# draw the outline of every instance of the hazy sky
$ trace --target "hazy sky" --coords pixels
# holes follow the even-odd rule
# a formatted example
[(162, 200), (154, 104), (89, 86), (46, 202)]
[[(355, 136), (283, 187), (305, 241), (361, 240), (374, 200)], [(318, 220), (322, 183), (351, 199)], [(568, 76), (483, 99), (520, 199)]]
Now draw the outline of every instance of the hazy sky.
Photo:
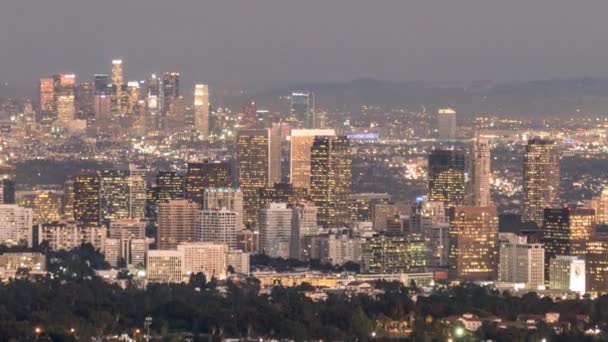
[(519, 80), (608, 75), (608, 0), (269, 0), (0, 0), (0, 79), (30, 83), (42, 75), (73, 70), (81, 79), (96, 72), (108, 72), (112, 57), (123, 57), (128, 78), (141, 78), (144, 74), (160, 70), (176, 70), (182, 72), (187, 81), (284, 80), (326, 81), (370, 77), (392, 80)]

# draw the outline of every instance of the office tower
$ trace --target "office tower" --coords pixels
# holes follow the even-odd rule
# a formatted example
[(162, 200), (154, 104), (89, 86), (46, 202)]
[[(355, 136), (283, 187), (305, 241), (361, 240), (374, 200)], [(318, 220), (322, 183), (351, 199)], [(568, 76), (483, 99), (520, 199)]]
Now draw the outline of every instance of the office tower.
[(185, 184), (186, 198), (202, 205), (205, 189), (210, 188), (230, 188), (232, 185), (232, 180), (230, 166), (229, 162), (212, 162), (206, 161), (202, 163), (188, 163), (187, 173), (185, 177)]
[(586, 243), (591, 240), (594, 234), (595, 224), (595, 212), (593, 209), (585, 208), (576, 208), (570, 210), (569, 220), (570, 226), (571, 255), (580, 256), (584, 257), (587, 251), (586, 247)]
[(57, 251), (62, 250), (68, 251), (79, 247), (83, 244), (91, 244), (97, 250), (103, 253), (107, 236), (107, 228), (103, 226), (87, 225), (81, 223), (60, 221), (61, 222), (52, 222), (43, 224), (38, 226), (38, 244), (46, 242), (51, 250)]
[(76, 111), (74, 101), (75, 103), (74, 95), (59, 95), (56, 100), (57, 112), (57, 120), (60, 126), (68, 127), (71, 121), (74, 120)]
[(348, 204), (348, 200), (351, 193), (352, 181), (352, 160), (350, 154), (350, 145), (346, 136), (330, 137), (316, 137), (311, 148), (311, 175), (310, 196), (318, 211), (318, 223), (324, 227), (338, 227), (343, 226), (350, 221), (350, 214)]
[(332, 129), (317, 129), (313, 130), (305, 129), (295, 129), (291, 131), (290, 146), (290, 182), (294, 187), (308, 189), (310, 188), (311, 166), (311, 150), (315, 137), (320, 137), (327, 136), (331, 137), (335, 136), (335, 131)]
[(430, 201), (420, 198), (413, 203), (410, 210), (410, 214), (409, 227), (411, 232), (419, 233), (423, 233), (429, 230), (432, 226), (440, 224), (446, 223), (445, 208), (442, 201)]
[(227, 263), (227, 269), (231, 267), (236, 274), (241, 274), (248, 275), (250, 272), (250, 253), (245, 252), (241, 250), (228, 250), (226, 255)]
[(63, 198), (63, 214), (65, 219), (69, 221), (74, 221), (74, 199), (75, 195), (74, 188), (74, 178), (70, 177), (65, 181), (63, 189), (64, 193)]
[(289, 258), (290, 254), (293, 209), (287, 208), (287, 203), (271, 203), (269, 207), (260, 210), (260, 246), (263, 253), (271, 257), (276, 257)]
[(558, 255), (550, 259), (549, 276), (549, 288), (553, 290), (567, 290), (577, 292), (581, 295), (585, 293), (586, 285), (586, 271), (585, 273), (586, 264), (584, 259), (574, 256), (570, 256)]
[(166, 104), (164, 117), (165, 123), (165, 131), (170, 134), (183, 131), (186, 129), (186, 112), (185, 101), (183, 97), (179, 96), (173, 98), (169, 98), (169, 102)]
[(450, 224), (446, 222), (444, 223), (436, 223), (428, 226), (422, 236), (426, 239), (429, 253), (429, 266), (434, 267), (439, 267), (443, 268), (448, 267), (450, 248)]
[(291, 258), (303, 260), (303, 241), (305, 237), (316, 234), (318, 229), (317, 224), (317, 209), (312, 205), (304, 203), (292, 208), (292, 224), (291, 239), (290, 254)]
[(54, 82), (53, 78), (41, 78), (39, 84), (39, 95), (40, 111), (48, 115), (53, 115), (55, 112), (55, 101)]
[(201, 241), (218, 243), (227, 245), (230, 248), (235, 249), (237, 248), (238, 214), (234, 211), (224, 208), (218, 209), (208, 209), (202, 210), (202, 214), (201, 225), (198, 230), (198, 240)]
[(491, 203), (490, 184), (491, 176), (491, 149), (487, 139), (476, 137), (470, 141), (469, 149), (466, 161), (468, 177), (466, 185), (466, 204), (472, 206), (489, 206)]
[(269, 129), (269, 157), (268, 186), (272, 186), (277, 183), (281, 183), (281, 164), (282, 142), (282, 133), (281, 126), (274, 126)]
[(361, 238), (352, 238), (345, 234), (331, 234), (328, 236), (327, 249), (327, 256), (320, 259), (321, 261), (335, 265), (343, 265), (348, 262), (361, 263)]
[(112, 66), (111, 79), (112, 87), (111, 102), (112, 110), (111, 110), (114, 115), (122, 114), (123, 109), (121, 105), (122, 100), (123, 70), (122, 60), (118, 59), (112, 60)]
[(269, 204), (275, 202), (277, 203), (284, 202), (291, 206), (306, 201), (308, 197), (307, 190), (303, 188), (294, 188), (290, 183), (276, 183), (271, 187), (265, 187), (258, 190), (258, 196), (259, 208), (263, 208), (268, 207)]
[(176, 249), (177, 245), (182, 242), (190, 242), (199, 240), (198, 234), (201, 223), (201, 213), (198, 204), (192, 202), (187, 200), (171, 200), (159, 204), (158, 211), (158, 218), (157, 239), (158, 249)]
[(387, 193), (359, 193), (357, 194), (351, 194), (349, 197), (349, 205), (351, 213), (351, 221), (358, 222), (372, 221), (372, 207), (376, 204), (388, 204), (391, 200), (391, 195)]
[(393, 204), (385, 203), (379, 203), (372, 206), (372, 215), (371, 219), (372, 223), (372, 229), (377, 232), (386, 231), (388, 221), (394, 217), (399, 215), (405, 212), (404, 207), (399, 205)]
[(97, 94), (94, 98), (94, 113), (95, 123), (98, 129), (103, 132), (107, 132), (112, 123), (111, 110), (111, 103), (109, 95), (101, 94)]
[(126, 95), (126, 99), (127, 99), (125, 108), (127, 113), (132, 115), (136, 113), (137, 111), (138, 104), (140, 100), (140, 86), (139, 82), (135, 81), (131, 81), (127, 83)]
[(96, 95), (110, 95), (110, 94), (111, 86), (110, 88), (111, 81), (110, 76), (106, 74), (95, 74), (94, 77), (94, 90)]
[(244, 104), (242, 111), (242, 114), (240, 122), (240, 127), (247, 129), (252, 129), (256, 128), (256, 105), (254, 101), (249, 101)]
[(138, 168), (132, 164), (129, 167), (128, 185), (129, 189), (129, 217), (132, 218), (141, 219), (145, 217), (147, 182), (147, 176), (148, 170)]
[(268, 130), (264, 129), (258, 130), (239, 130), (237, 134), (236, 149), (236, 155), (238, 182), (240, 188), (243, 193), (244, 201), (244, 222), (246, 226), (255, 226), (257, 220), (258, 208), (258, 190), (264, 187), (268, 184), (269, 164), (269, 139)]
[(513, 233), (499, 233), (499, 251), (498, 280), (501, 282), (524, 283), (526, 288), (531, 289), (537, 289), (545, 285), (544, 268), (545, 261), (544, 258), (544, 249), (542, 243), (529, 243), (527, 237), (523, 236), (519, 236)]
[(74, 101), (76, 113), (78, 119), (83, 119), (89, 121), (94, 118), (94, 103), (95, 91), (94, 84), (89, 82), (84, 82), (76, 85), (74, 89)]
[(226, 245), (212, 242), (194, 242), (192, 243), (182, 243), (177, 246), (178, 251), (182, 253), (182, 274), (187, 275), (191, 275), (199, 273), (203, 273), (207, 279), (215, 278), (221, 280), (226, 278), (227, 264), (227, 257), (228, 249)]
[(543, 210), (546, 208), (554, 208), (559, 207), (560, 176), (559, 161), (559, 154), (555, 141), (536, 138), (529, 141), (523, 159), (523, 194), (522, 219), (524, 222), (531, 221), (535, 222), (539, 227), (543, 221)]
[(597, 237), (587, 242), (587, 249), (585, 257), (586, 265), (586, 291), (598, 296), (608, 293), (608, 239)]
[(74, 220), (86, 223), (98, 223), (101, 217), (100, 198), (101, 183), (99, 173), (92, 171), (83, 171), (74, 177)]
[(377, 234), (372, 237), (366, 238), (362, 245), (361, 251), (362, 263), (362, 272), (365, 273), (375, 274), (406, 273), (410, 271), (410, 260), (408, 252), (408, 241), (405, 236), (397, 235)]
[(585, 207), (587, 207), (595, 210), (595, 220), (597, 224), (603, 224), (608, 223), (608, 187), (605, 187), (599, 195), (595, 196), (590, 200), (586, 201)]
[(449, 278), (468, 281), (496, 280), (498, 249), (498, 219), (496, 207), (455, 207), (452, 213), (449, 237), (450, 242), (449, 267)]
[(463, 151), (459, 150), (433, 150), (429, 156), (428, 166), (429, 201), (439, 201), (443, 202), (446, 208), (457, 206), (462, 206), (464, 203), (465, 181), (465, 155)]
[(554, 209), (548, 208), (544, 210), (544, 216), (542, 228), (542, 236), (541, 240), (544, 245), (545, 253), (545, 278), (549, 279), (549, 270), (550, 260), (559, 255), (570, 256), (572, 252), (571, 243), (570, 210), (567, 208), (556, 208)]
[(156, 184), (158, 188), (158, 199), (161, 203), (169, 200), (176, 199), (184, 199), (184, 176), (174, 172), (162, 171), (157, 174), (156, 180)]
[(236, 221), (237, 232), (243, 229), (243, 195), (240, 189), (228, 188), (206, 188), (204, 193), (203, 202), (203, 209), (208, 210), (224, 208), (228, 210), (233, 211), (237, 214)]
[(146, 237), (145, 233), (146, 223), (145, 221), (138, 219), (129, 218), (127, 219), (120, 219), (114, 220), (110, 222), (108, 236), (114, 239), (145, 239)]
[(147, 280), (151, 283), (181, 283), (184, 279), (182, 272), (183, 252), (176, 250), (149, 250), (146, 259)]
[(176, 72), (165, 72), (162, 77), (161, 90), (161, 105), (163, 121), (166, 118), (169, 109), (174, 101), (180, 96), (180, 74)]
[(457, 128), (456, 119), (456, 112), (451, 108), (443, 108), (438, 110), (437, 117), (437, 122), (436, 130), (437, 138), (441, 140), (452, 140), (456, 138), (456, 126)]
[(10, 178), (2, 178), (0, 181), (0, 204), (16, 204), (16, 184), (14, 180)]
[(57, 193), (49, 191), (45, 191), (34, 194), (33, 203), (33, 220), (34, 224), (39, 224), (48, 222), (59, 221), (61, 218), (62, 196)]
[(129, 172), (125, 170), (104, 170), (100, 172), (100, 196), (101, 218), (105, 221), (128, 218), (130, 211), (130, 205)]
[(194, 124), (195, 128), (206, 140), (209, 136), (209, 90), (208, 85), (204, 84), (196, 84), (194, 94)]
[(318, 124), (317, 119), (315, 115), (315, 102), (314, 93), (310, 92), (292, 92), (291, 97), (291, 116), (293, 120), (298, 122), (302, 127), (310, 129), (318, 128)]
[(8, 246), (22, 246), (33, 247), (33, 241), (32, 228), (33, 226), (33, 213), (32, 209), (23, 207), (13, 204), (0, 204), (0, 244)]

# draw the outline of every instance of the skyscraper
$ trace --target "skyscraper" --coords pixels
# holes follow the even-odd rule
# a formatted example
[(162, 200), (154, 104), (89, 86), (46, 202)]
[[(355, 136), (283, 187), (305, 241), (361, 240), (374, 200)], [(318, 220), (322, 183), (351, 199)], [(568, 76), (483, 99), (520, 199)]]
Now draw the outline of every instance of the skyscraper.
[(201, 222), (201, 212), (197, 204), (187, 200), (170, 200), (159, 205), (158, 216), (157, 245), (159, 249), (176, 249), (178, 244), (182, 242), (198, 241)]
[(208, 85), (204, 84), (196, 84), (194, 94), (194, 121), (195, 129), (202, 134), (203, 138), (208, 138), (209, 134), (209, 90)]
[(464, 204), (465, 181), (465, 155), (463, 151), (459, 150), (433, 150), (429, 156), (428, 165), (429, 201), (442, 201), (446, 208), (456, 206), (460, 206)]
[(292, 217), (293, 213), (291, 208), (287, 208), (286, 203), (271, 203), (269, 207), (260, 210), (260, 247), (265, 254), (272, 257), (276, 257), (289, 258), (290, 254), (292, 227)]
[(551, 259), (552, 259), (559, 255), (564, 256), (570, 256), (572, 251), (571, 240), (570, 213), (570, 209), (566, 208), (544, 208), (542, 231), (542, 240), (545, 250), (545, 278), (549, 280), (549, 267)]
[(129, 194), (129, 217), (131, 218), (140, 219), (145, 217), (147, 181), (147, 176), (148, 170), (138, 168), (132, 164), (129, 167), (129, 176), (128, 180)]
[(180, 94), (180, 74), (176, 72), (166, 72), (163, 74), (162, 81), (161, 93), (162, 95), (161, 99), (162, 117), (165, 121), (168, 112), (171, 107), (175, 101), (179, 98)]
[(468, 178), (466, 186), (466, 199), (467, 205), (474, 206), (489, 206), (491, 202), (490, 190), (491, 168), (491, 151), (489, 143), (487, 139), (476, 137), (470, 141), (469, 151), (467, 161), (467, 166)]
[(100, 197), (101, 183), (99, 173), (94, 171), (83, 171), (74, 177), (74, 220), (86, 223), (97, 223), (101, 220)]
[(265, 187), (268, 183), (269, 167), (269, 137), (268, 130), (264, 129), (258, 130), (242, 130), (238, 131), (236, 145), (236, 154), (238, 183), (243, 193), (244, 201), (244, 222), (247, 226), (256, 224), (258, 212), (258, 189)]
[(94, 77), (94, 91), (96, 95), (102, 95), (100, 94), (110, 95), (110, 85), (111, 83), (110, 76), (106, 74), (95, 74)]
[(593, 209), (585, 208), (575, 208), (570, 210), (570, 230), (571, 250), (571, 254), (584, 257), (587, 251), (586, 245), (593, 237), (596, 223), (595, 218), (595, 212)]
[(320, 137), (327, 136), (331, 137), (335, 136), (335, 131), (332, 129), (296, 129), (291, 131), (290, 150), (290, 181), (295, 188), (301, 188), (310, 189), (311, 164), (311, 150), (315, 137)]
[(111, 80), (112, 84), (111, 105), (111, 110), (114, 116), (121, 114), (123, 110), (122, 105), (122, 97), (123, 73), (123, 69), (122, 60), (116, 59), (112, 61), (112, 65)]
[(202, 214), (201, 225), (198, 231), (198, 239), (201, 241), (218, 243), (227, 245), (231, 249), (237, 249), (237, 234), (239, 221), (239, 216), (236, 211), (233, 211), (226, 208), (221, 208), (219, 209), (208, 209), (202, 210)]
[(39, 95), (40, 111), (48, 115), (52, 115), (55, 111), (55, 104), (54, 99), (55, 95), (54, 88), (54, 83), (53, 78), (41, 78), (39, 84)]
[(230, 188), (232, 185), (232, 179), (230, 171), (230, 166), (228, 162), (213, 162), (205, 161), (202, 163), (188, 163), (188, 168), (185, 180), (185, 189), (187, 198), (197, 203), (202, 205), (205, 189), (210, 188)]
[(184, 199), (184, 176), (175, 172), (162, 171), (157, 174), (156, 180), (156, 184), (158, 188), (158, 198), (160, 202), (167, 201), (173, 199)]
[(302, 127), (310, 129), (318, 128), (318, 123), (316, 119), (315, 112), (315, 102), (314, 93), (310, 92), (303, 92), (292, 92), (291, 97), (291, 115), (293, 119), (300, 123)]
[(281, 183), (281, 163), (282, 141), (282, 133), (281, 126), (274, 126), (269, 129), (269, 166), (268, 185), (272, 186), (276, 183)]
[(228, 188), (206, 188), (204, 192), (203, 203), (203, 210), (221, 209), (224, 208), (233, 211), (237, 214), (236, 221), (236, 226), (239, 231), (243, 228), (242, 219), (243, 221), (243, 195), (240, 189)]
[(31, 247), (33, 246), (32, 231), (33, 233), (33, 213), (32, 209), (23, 207), (13, 204), (0, 204), (0, 244), (7, 246), (15, 246), (17, 245)]
[(436, 127), (438, 139), (443, 140), (452, 140), (456, 138), (456, 112), (451, 108), (442, 108), (438, 110), (436, 121), (437, 119), (437, 127)]
[(542, 243), (528, 243), (526, 236), (519, 236), (513, 233), (500, 233), (498, 274), (498, 280), (502, 282), (521, 283), (525, 283), (527, 289), (535, 289), (545, 285), (544, 268), (544, 249)]
[(128, 218), (130, 206), (129, 172), (125, 170), (104, 170), (100, 172), (100, 195), (101, 217), (103, 221), (112, 221), (112, 220)]
[(452, 212), (449, 236), (450, 244), (449, 263), (449, 278), (454, 279), (472, 281), (495, 280), (497, 275), (498, 251), (498, 219), (496, 207), (462, 207), (456, 206)]
[(538, 225), (542, 225), (543, 219), (543, 212), (545, 208), (554, 208), (559, 207), (560, 176), (559, 161), (559, 153), (555, 141), (536, 138), (529, 141), (524, 155), (523, 164), (523, 197), (522, 218), (523, 222), (532, 221)]
[(319, 224), (325, 227), (339, 227), (344, 225), (350, 221), (349, 198), (352, 189), (352, 161), (350, 153), (350, 143), (346, 136), (331, 137), (323, 136), (321, 137), (316, 137), (312, 145), (311, 152), (311, 174), (310, 197), (318, 211), (318, 220)]

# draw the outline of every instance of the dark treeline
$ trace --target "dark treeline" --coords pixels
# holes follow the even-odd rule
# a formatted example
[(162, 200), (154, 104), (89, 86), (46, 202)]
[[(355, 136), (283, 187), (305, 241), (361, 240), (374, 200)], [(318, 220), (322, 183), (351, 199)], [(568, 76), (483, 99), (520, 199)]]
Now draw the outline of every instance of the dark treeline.
[[(308, 284), (290, 288), (277, 286), (268, 293), (261, 291), (259, 281), (254, 278), (219, 283), (200, 274), (193, 276), (189, 284), (151, 284), (144, 290), (129, 284), (126, 289), (105, 282), (93, 274), (92, 266), (103, 267), (103, 260), (89, 245), (73, 251), (49, 254), (49, 276), (36, 278), (24, 271), (22, 278), (0, 285), (0, 341), (33, 339), (36, 326), (42, 329), (42, 335), (56, 341), (68, 341), (112, 334), (132, 333), (136, 329), (143, 330), (144, 319), (149, 315), (153, 320), (151, 328), (154, 335), (168, 338), (180, 333), (192, 334), (194, 340), (219, 340), (223, 337), (270, 337), (279, 339), (363, 341), (384, 336), (381, 326), (390, 321), (410, 322), (414, 328), (411, 340), (445, 340), (453, 330), (441, 322), (441, 318), (473, 312), (481, 317), (498, 316), (505, 320), (515, 320), (519, 314), (543, 314), (547, 312), (560, 312), (562, 320), (569, 321), (576, 327), (578, 315), (590, 315), (589, 327), (597, 325), (603, 330), (608, 319), (608, 298), (555, 301), (532, 293), (519, 297), (473, 285), (439, 289), (432, 295), (423, 297), (414, 283), (407, 287), (395, 282), (378, 282), (375, 287), (384, 291), (376, 296), (330, 293), (325, 301), (314, 301), (305, 295), (314, 289)], [(477, 333), (468, 333), (464, 338), (472, 340), (491, 339), (496, 341), (563, 340), (588, 340), (576, 329), (557, 336), (550, 327), (541, 324), (535, 331), (513, 328), (501, 330), (490, 324), (485, 324)]]

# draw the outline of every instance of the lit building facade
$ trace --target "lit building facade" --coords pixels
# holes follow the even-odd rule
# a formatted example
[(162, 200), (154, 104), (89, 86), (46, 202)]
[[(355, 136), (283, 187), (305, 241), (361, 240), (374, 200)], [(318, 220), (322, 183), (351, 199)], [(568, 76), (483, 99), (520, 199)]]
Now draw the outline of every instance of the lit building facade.
[(332, 129), (295, 129), (291, 131), (290, 144), (290, 181), (294, 188), (310, 189), (311, 165), (311, 150), (315, 137), (322, 137), (324, 136), (331, 137), (335, 136), (335, 131)]
[(526, 236), (519, 236), (513, 233), (500, 233), (500, 242), (498, 272), (498, 280), (502, 282), (520, 283), (524, 283), (527, 289), (537, 289), (545, 285), (544, 268), (545, 263), (544, 258), (544, 249), (542, 243), (528, 243)]
[(239, 222), (239, 215), (234, 211), (224, 208), (218, 209), (210, 209), (202, 210), (201, 226), (198, 232), (198, 240), (201, 241), (224, 244), (233, 249), (237, 249), (237, 234), (238, 230), (237, 225)]
[(532, 221), (541, 226), (543, 222), (544, 208), (559, 208), (560, 175), (559, 158), (559, 154), (557, 146), (555, 142), (551, 140), (541, 139), (533, 139), (528, 142), (523, 161), (523, 195), (522, 218), (523, 222)]
[(465, 198), (465, 155), (463, 151), (459, 150), (433, 150), (429, 157), (428, 163), (429, 201), (439, 201), (443, 202), (446, 208), (463, 205)]
[(256, 226), (257, 222), (258, 208), (258, 190), (267, 186), (269, 173), (269, 137), (268, 130), (264, 129), (256, 130), (248, 129), (246, 130), (239, 130), (237, 134), (236, 149), (238, 184), (243, 193), (244, 203), (244, 213), (243, 218), (246, 226)]
[(201, 223), (201, 213), (198, 204), (187, 200), (170, 200), (160, 204), (158, 210), (158, 217), (157, 240), (158, 248), (163, 250), (176, 249), (178, 244), (184, 242), (191, 242), (200, 240), (198, 235)]
[(490, 185), (492, 172), (491, 171), (491, 148), (487, 139), (476, 137), (470, 141), (467, 161), (467, 169), (468, 177), (466, 185), (466, 204), (470, 206), (478, 206), (483, 207), (491, 205)]

